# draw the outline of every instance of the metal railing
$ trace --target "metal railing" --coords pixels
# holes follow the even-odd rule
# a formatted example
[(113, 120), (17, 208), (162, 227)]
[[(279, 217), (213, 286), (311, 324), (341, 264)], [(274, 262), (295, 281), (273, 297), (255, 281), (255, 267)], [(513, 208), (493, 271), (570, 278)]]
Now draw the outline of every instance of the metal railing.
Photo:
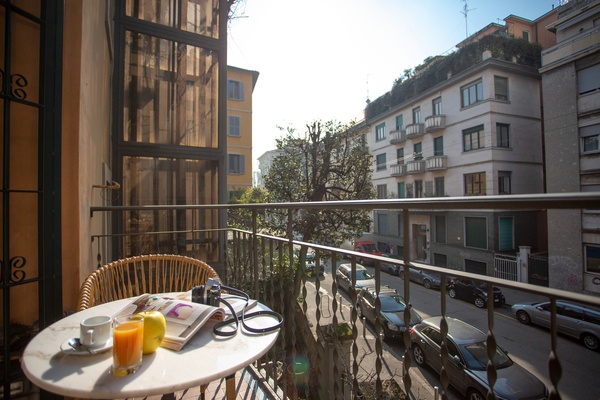
[[(410, 353), (410, 339), (408, 329), (402, 334), (403, 356), (384, 350), (382, 321), (377, 319), (374, 336), (365, 335), (365, 326), (357, 315), (357, 294), (352, 287), (347, 297), (339, 292), (335, 269), (346, 258), (354, 271), (359, 258), (373, 262), (377, 294), (382, 283), (380, 264), (391, 259), (293, 239), (292, 222), (300, 217), (298, 211), (308, 209), (399, 210), (403, 216), (404, 232), (410, 232), (410, 214), (417, 211), (482, 210), (597, 209), (600, 203), (600, 193), (575, 193), (568, 194), (522, 195), (473, 197), (368, 200), (361, 201), (228, 205), (91, 207), (92, 216), (101, 213), (120, 213), (134, 210), (176, 212), (182, 210), (245, 210), (252, 214), (251, 225), (243, 229), (229, 227), (219, 230), (226, 242), (222, 257), (227, 272), (223, 277), (228, 285), (246, 291), (249, 295), (284, 315), (285, 321), (277, 345), (253, 365), (280, 398), (319, 398), (323, 399), (382, 398), (383, 381), (397, 380), (405, 394), (421, 393), (420, 383), (415, 381)], [(550, 299), (552, 305), (548, 366), (550, 398), (561, 399), (558, 387), (561, 376), (560, 360), (557, 350), (557, 324), (556, 301), (562, 299), (600, 307), (599, 297), (538, 286), (412, 262), (409, 256), (410, 236), (403, 235), (404, 258), (393, 262), (402, 265), (415, 265), (424, 270), (440, 274), (443, 283), (447, 276), (477, 280), (485, 283), (491, 299), (493, 286), (518, 290)], [(288, 232), (280, 237), (259, 232), (258, 217), (274, 210), (284, 210), (287, 214)], [(320, 279), (307, 276), (304, 256), (309, 249), (315, 252), (316, 276), (327, 260), (331, 270), (331, 282), (324, 288)], [(488, 342), (495, 346), (493, 302), (487, 302)], [(414, 284), (409, 279), (409, 268), (404, 268), (403, 295), (407, 304), (411, 304), (411, 288)], [(439, 314), (446, 319), (446, 287), (441, 285)], [(449, 387), (448, 377), (442, 373), (440, 393), (444, 399)], [(181, 234), (177, 231), (136, 233), (150, 236)], [(487, 376), (496, 377), (493, 364), (489, 363)], [(401, 372), (400, 378), (390, 373), (395, 365)], [(93, 240), (106, 240), (110, 235), (94, 235)], [(364, 396), (367, 387), (373, 387), (372, 397)], [(126, 236), (128, 232), (120, 232), (119, 237)], [(151, 249), (159, 253), (164, 249)], [(367, 356), (365, 348), (372, 350)]]

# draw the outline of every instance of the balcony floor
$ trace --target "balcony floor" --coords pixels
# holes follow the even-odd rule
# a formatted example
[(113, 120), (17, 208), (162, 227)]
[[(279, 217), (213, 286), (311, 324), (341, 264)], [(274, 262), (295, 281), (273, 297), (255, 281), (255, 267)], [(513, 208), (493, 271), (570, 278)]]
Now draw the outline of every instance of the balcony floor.
[[(245, 369), (237, 372), (235, 377), (236, 391), (236, 400), (274, 400), (277, 398), (271, 393), (263, 388), (255, 376), (251, 369)], [(179, 391), (172, 394), (157, 396), (153, 396), (142, 398), (136, 398), (131, 400), (187, 400), (200, 399), (200, 387), (194, 387), (184, 391)], [(206, 390), (204, 399), (209, 400), (226, 400), (226, 388), (225, 379), (221, 379), (210, 383)]]

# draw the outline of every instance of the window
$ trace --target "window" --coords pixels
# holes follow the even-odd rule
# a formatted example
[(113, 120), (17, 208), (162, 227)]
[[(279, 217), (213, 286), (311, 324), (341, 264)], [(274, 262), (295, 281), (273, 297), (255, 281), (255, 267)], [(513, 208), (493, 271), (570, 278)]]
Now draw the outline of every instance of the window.
[(398, 185), (398, 198), (406, 198), (405, 187), (405, 183), (403, 182), (399, 182)]
[(433, 139), (434, 151), (434, 156), (440, 156), (444, 155), (443, 142), (443, 136), (441, 136)]
[(413, 146), (413, 152), (418, 154), (422, 154), (422, 144), (420, 141), (419, 143), (415, 143)]
[(400, 164), (404, 164), (404, 148), (398, 148), (396, 152), (397, 163)]
[(437, 97), (439, 98), (433, 99), (432, 103), (433, 115), (441, 115), (443, 114), (442, 109), (442, 101), (441, 97)]
[(474, 260), (470, 259), (465, 259), (464, 261), (465, 271), (467, 272), (479, 274), (483, 275), (487, 275), (487, 264), (484, 262)]
[(475, 103), (483, 100), (483, 88), (481, 80), (473, 83), (465, 87), (461, 88), (461, 103), (462, 107), (466, 107)]
[(377, 185), (377, 198), (380, 199), (386, 199), (387, 197), (387, 185), (383, 184), (384, 185)]
[(486, 185), (485, 172), (480, 172), (478, 173), (464, 174), (465, 196), (473, 195), (486, 195)]
[(501, 194), (510, 194), (511, 192), (511, 172), (509, 171), (499, 171), (498, 174), (498, 193)]
[(514, 221), (513, 217), (498, 217), (498, 251), (514, 250)]
[(228, 117), (228, 135), (230, 136), (234, 136), (239, 137), (240, 135), (240, 130), (241, 120), (240, 116), (230, 115)]
[(582, 153), (598, 152), (600, 149), (599, 145), (600, 137), (600, 124), (598, 124), (579, 128), (579, 131), (582, 142)]
[(378, 171), (385, 170), (387, 169), (386, 154), (387, 153), (383, 153), (376, 156), (376, 170)]
[(465, 246), (470, 247), (483, 249), (487, 249), (487, 222), (485, 217), (465, 217)]
[(414, 184), (415, 194), (414, 198), (420, 198), (424, 197), (423, 194), (423, 181), (421, 180), (415, 180)]
[(447, 255), (438, 253), (433, 253), (433, 265), (440, 267), (447, 268), (448, 265), (447, 260)]
[(509, 132), (509, 125), (507, 124), (497, 123), (496, 126), (496, 130), (497, 146), (500, 147), (506, 148), (510, 147)]
[(240, 154), (228, 154), (228, 174), (245, 174), (245, 156)]
[(444, 177), (438, 177), (434, 178), (434, 196), (437, 197), (441, 197), (445, 196), (445, 184)]
[(600, 273), (600, 244), (584, 244), (585, 252), (585, 267), (587, 272), (596, 273)]
[(529, 31), (524, 30), (523, 32), (522, 30), (522, 38), (528, 42), (530, 41), (529, 35)]
[(597, 64), (577, 71), (578, 90), (580, 95), (586, 94), (600, 90), (600, 64)]
[(236, 100), (240, 100), (243, 101), (244, 99), (244, 87), (243, 82), (232, 80), (228, 80), (228, 91), (227, 93), (228, 99)]
[(417, 107), (412, 110), (413, 122), (415, 124), (421, 123), (421, 112), (420, 107)]
[(387, 235), (388, 233), (388, 215), (386, 214), (382, 214), (378, 213), (377, 216), (377, 232), (378, 234)]
[(398, 115), (397, 117), (396, 115), (396, 130), (402, 130), (403, 128), (403, 117), (402, 115)]
[(484, 146), (484, 136), (483, 125), (463, 130), (463, 151), (469, 151), (485, 147)]
[(494, 77), (495, 98), (498, 100), (508, 100), (508, 78), (505, 77), (495, 76)]
[(376, 141), (380, 141), (385, 139), (386, 138), (386, 134), (385, 123), (384, 123), (377, 125), (375, 129), (375, 133), (376, 137), (375, 136)]
[(446, 243), (446, 216), (442, 215), (436, 215), (435, 218), (435, 242), (440, 243)]

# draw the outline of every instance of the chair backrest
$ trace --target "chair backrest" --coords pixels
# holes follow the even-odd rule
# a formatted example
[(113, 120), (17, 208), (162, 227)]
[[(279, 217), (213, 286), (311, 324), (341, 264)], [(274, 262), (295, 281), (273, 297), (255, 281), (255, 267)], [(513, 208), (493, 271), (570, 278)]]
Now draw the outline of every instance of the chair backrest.
[(211, 277), (219, 279), (218, 275), (214, 269), (204, 262), (187, 256), (162, 254), (140, 255), (115, 261), (101, 267), (89, 275), (83, 283), (79, 293), (77, 311), (83, 310), (99, 304), (121, 299), (138, 296), (145, 293), (160, 293), (179, 292), (191, 290), (195, 286), (205, 284), (206, 280)]

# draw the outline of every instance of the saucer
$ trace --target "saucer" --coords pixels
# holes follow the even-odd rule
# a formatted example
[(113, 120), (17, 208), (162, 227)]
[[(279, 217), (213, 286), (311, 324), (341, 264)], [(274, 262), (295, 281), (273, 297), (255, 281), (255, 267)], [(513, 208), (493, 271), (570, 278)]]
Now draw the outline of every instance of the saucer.
[(90, 352), (88, 349), (82, 347), (82, 348), (77, 350), (69, 345), (69, 340), (64, 341), (61, 345), (61, 351), (66, 354), (75, 355), (80, 355), (87, 356), (99, 354), (105, 352), (109, 350), (113, 347), (113, 339), (111, 336), (104, 345), (97, 347), (89, 348)]

